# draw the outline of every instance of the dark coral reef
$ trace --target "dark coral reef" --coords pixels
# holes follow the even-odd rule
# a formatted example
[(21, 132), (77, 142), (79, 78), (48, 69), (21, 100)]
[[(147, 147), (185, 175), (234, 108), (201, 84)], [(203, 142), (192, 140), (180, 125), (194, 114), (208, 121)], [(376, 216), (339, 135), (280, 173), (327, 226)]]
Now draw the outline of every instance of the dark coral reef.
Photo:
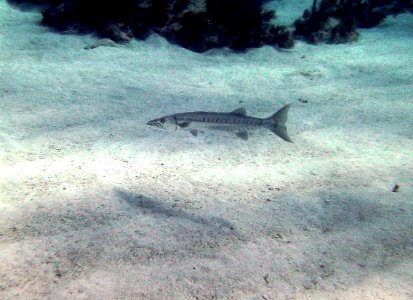
[(272, 0), (122, 0), (112, 1), (90, 0), (7, 0), (11, 3), (19, 5), (29, 3), (39, 5), (43, 11), (43, 24), (50, 26), (62, 32), (71, 33), (97, 33), (100, 37), (109, 38), (118, 43), (127, 43), (133, 38), (144, 39), (152, 33), (160, 34), (170, 41), (196, 52), (203, 52), (213, 48), (227, 47), (241, 51), (245, 49), (269, 45), (279, 48), (292, 48), (294, 44), (293, 37), (303, 39), (311, 43), (325, 42), (330, 43), (341, 43), (355, 41), (359, 35), (357, 28), (367, 28), (376, 26), (389, 15), (413, 11), (413, 0), (314, 0), (311, 8), (305, 11), (302, 17), (295, 21), (293, 35), (287, 26), (274, 25), (275, 11), (263, 9), (265, 3)]
[(265, 1), (249, 0), (205, 0), (205, 9), (197, 12), (190, 10), (183, 11), (180, 15), (174, 16), (168, 26), (166, 35), (172, 40), (192, 50), (199, 51), (203, 51), (211, 48), (222, 47), (228, 47), (235, 50), (239, 50), (266, 45), (271, 45), (282, 48), (291, 48), (294, 44), (289, 31), (283, 26), (275, 26), (271, 22), (275, 17), (275, 11), (269, 11), (263, 12), (262, 6)]
[(89, 0), (34, 0), (30, 1), (18, 0), (8, 0), (15, 3), (32, 2), (48, 6), (43, 12), (43, 24), (50, 26), (62, 32), (77, 33), (95, 32), (102, 37), (109, 38), (119, 43), (127, 42), (134, 37), (139, 39), (143, 39), (153, 32), (160, 34), (172, 42), (194, 51), (201, 52), (218, 47), (228, 47), (235, 50), (240, 50), (267, 45), (283, 48), (291, 48), (294, 43), (289, 30), (282, 26), (275, 26), (272, 22), (275, 18), (275, 11), (263, 11), (263, 4), (269, 0), (123, 0), (111, 1)]
[(405, 12), (411, 12), (413, 8), (413, 0), (321, 0), (321, 2), (314, 0), (311, 10), (306, 10), (301, 18), (295, 21), (295, 28), (294, 35), (314, 44), (321, 42), (332, 43), (341, 43), (356, 41), (360, 35), (356, 28), (369, 28), (377, 26), (389, 15), (394, 15)]

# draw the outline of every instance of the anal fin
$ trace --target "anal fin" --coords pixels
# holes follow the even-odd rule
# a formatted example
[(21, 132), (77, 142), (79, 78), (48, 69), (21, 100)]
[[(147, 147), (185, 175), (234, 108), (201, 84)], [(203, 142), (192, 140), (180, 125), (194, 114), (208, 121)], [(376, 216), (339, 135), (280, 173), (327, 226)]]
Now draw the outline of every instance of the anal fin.
[(191, 129), (190, 132), (193, 136), (197, 137), (198, 133), (198, 130), (196, 129)]

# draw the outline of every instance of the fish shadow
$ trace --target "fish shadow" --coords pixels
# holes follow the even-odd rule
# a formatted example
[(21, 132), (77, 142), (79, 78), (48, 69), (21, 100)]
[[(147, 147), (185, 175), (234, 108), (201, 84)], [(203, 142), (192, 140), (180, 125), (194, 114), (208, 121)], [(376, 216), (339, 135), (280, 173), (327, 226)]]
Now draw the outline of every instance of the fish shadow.
[(143, 195), (133, 193), (120, 189), (116, 189), (114, 193), (133, 209), (137, 210), (143, 214), (150, 214), (162, 218), (175, 218), (185, 222), (190, 222), (201, 226), (219, 230), (226, 229), (233, 231), (235, 228), (230, 222), (223, 218), (214, 216), (202, 216), (187, 212), (180, 208), (174, 207), (171, 205), (166, 204)]

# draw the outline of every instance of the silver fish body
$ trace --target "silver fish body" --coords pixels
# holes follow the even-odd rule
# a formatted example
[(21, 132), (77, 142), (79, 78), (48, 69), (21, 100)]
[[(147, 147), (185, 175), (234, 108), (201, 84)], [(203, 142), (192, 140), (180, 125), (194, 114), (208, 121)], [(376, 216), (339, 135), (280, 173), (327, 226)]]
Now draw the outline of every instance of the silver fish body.
[(240, 108), (229, 113), (213, 112), (207, 112), (201, 111), (180, 113), (169, 115), (149, 121), (147, 125), (153, 126), (162, 129), (172, 131), (180, 130), (180, 129), (190, 131), (195, 137), (200, 130), (214, 129), (230, 131), (234, 131), (238, 137), (244, 140), (248, 140), (248, 130), (260, 128), (267, 128), (287, 142), (292, 142), (288, 135), (285, 124), (287, 120), (290, 105), (286, 105), (270, 117), (268, 118), (259, 118), (247, 116), (245, 108)]

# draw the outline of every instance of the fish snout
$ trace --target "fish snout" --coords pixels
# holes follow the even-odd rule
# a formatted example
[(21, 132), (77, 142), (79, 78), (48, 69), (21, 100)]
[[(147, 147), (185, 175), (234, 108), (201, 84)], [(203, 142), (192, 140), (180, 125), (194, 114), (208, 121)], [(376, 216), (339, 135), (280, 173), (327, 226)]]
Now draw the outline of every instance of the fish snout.
[(151, 120), (147, 122), (147, 125), (155, 127), (155, 128), (164, 129), (160, 121), (158, 120), (160, 119), (153, 119), (155, 120)]

